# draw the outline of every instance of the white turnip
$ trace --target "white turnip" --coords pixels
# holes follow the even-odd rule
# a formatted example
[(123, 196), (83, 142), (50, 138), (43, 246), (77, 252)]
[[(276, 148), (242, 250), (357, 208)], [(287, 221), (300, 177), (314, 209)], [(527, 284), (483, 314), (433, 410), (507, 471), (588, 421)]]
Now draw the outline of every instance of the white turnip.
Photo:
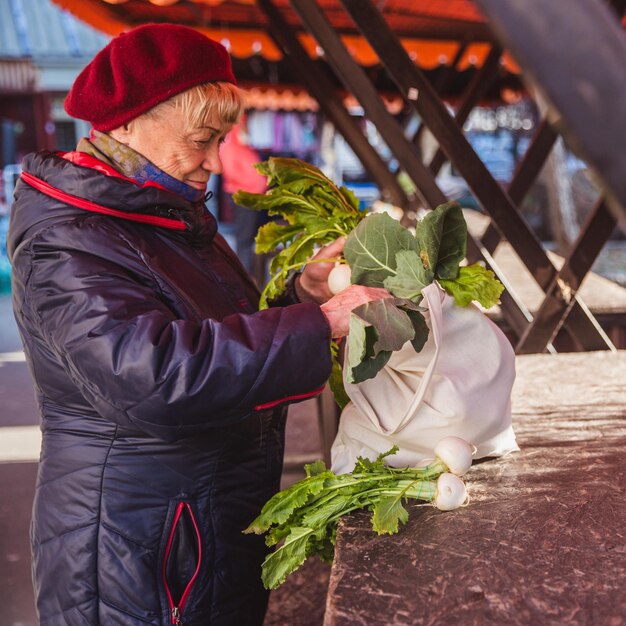
[(334, 296), (351, 285), (351, 270), (350, 266), (344, 263), (337, 263), (328, 276), (327, 280), (329, 289)]
[(439, 476), (437, 482), (436, 493), (434, 501), (436, 507), (443, 511), (449, 511), (460, 507), (467, 501), (467, 490), (463, 481), (456, 475), (449, 473), (444, 473)]
[(476, 449), (466, 441), (458, 437), (450, 436), (442, 439), (438, 442), (434, 449), (435, 456), (443, 462), (451, 473), (460, 476), (466, 473), (469, 469), (472, 463), (472, 457)]

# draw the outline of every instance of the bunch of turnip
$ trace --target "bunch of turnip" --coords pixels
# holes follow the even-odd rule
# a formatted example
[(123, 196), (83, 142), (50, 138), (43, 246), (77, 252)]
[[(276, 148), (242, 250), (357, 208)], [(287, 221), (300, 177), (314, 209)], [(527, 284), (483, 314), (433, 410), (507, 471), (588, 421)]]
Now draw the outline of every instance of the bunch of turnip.
[(467, 500), (467, 491), (461, 477), (471, 466), (473, 451), (472, 446), (458, 437), (446, 437), (438, 442), (434, 450), (435, 457), (416, 467), (393, 468), (383, 461), (398, 451), (397, 445), (373, 460), (359, 457), (352, 473), (334, 474), (321, 461), (305, 466), (307, 477), (271, 498), (245, 532), (258, 534), (267, 533), (266, 542), (269, 546), (281, 544), (263, 563), (262, 572), (263, 582), (267, 589), (277, 587), (313, 553), (324, 560), (332, 561), (338, 521), (344, 516), (360, 508), (372, 512), (372, 529), (380, 535), (397, 533), (400, 525), (408, 521), (409, 513), (402, 503), (406, 500), (415, 499), (432, 503), (441, 510), (448, 511), (461, 507)]

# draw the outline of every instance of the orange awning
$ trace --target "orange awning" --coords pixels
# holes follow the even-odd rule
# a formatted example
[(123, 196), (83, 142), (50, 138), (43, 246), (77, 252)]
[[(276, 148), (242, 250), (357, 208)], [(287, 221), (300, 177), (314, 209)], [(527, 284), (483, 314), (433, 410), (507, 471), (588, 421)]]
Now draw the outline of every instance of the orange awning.
[[(267, 22), (264, 14), (256, 5), (255, 0), (194, 0), (190, 2), (175, 0), (53, 0), (60, 6), (95, 28), (110, 35), (116, 35), (142, 23), (167, 21), (193, 26), (210, 37), (224, 43), (234, 57), (243, 58), (257, 55), (274, 62), (283, 56), (265, 29)], [(425, 69), (431, 69), (450, 62), (463, 40), (474, 41), (468, 47), (458, 65), (459, 71), (473, 66), (480, 67), (490, 48), (490, 43), (486, 40), (488, 31), (484, 20), (471, 0), (387, 0), (381, 10), (392, 28), (399, 34), (404, 47), (419, 66)], [(337, 0), (318, 0), (319, 5), (342, 38), (347, 48), (359, 63), (366, 66), (377, 64), (379, 59), (365, 39), (360, 36)], [(275, 0), (276, 5), (298, 32), (301, 42), (312, 57), (324, 54), (312, 36), (305, 32), (287, 0)], [(519, 68), (506, 53), (503, 57), (503, 65), (510, 72), (519, 73)]]
[[(318, 111), (319, 103), (305, 90), (297, 86), (286, 86), (282, 85), (270, 86), (263, 84), (246, 84), (244, 91), (246, 107), (252, 109), (276, 111)], [(402, 98), (398, 95), (384, 93), (380, 96), (388, 111), (394, 115), (399, 113), (404, 105)], [(360, 106), (356, 98), (351, 94), (343, 93), (342, 97), (344, 105), (347, 109)]]

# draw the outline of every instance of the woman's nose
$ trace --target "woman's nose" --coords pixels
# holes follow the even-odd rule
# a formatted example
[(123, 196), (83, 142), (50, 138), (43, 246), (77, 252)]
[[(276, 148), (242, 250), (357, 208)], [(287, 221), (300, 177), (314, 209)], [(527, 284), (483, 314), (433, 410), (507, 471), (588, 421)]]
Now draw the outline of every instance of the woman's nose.
[(215, 174), (221, 174), (223, 169), (222, 164), (219, 153), (219, 146), (212, 146), (207, 150), (203, 164), (203, 168)]

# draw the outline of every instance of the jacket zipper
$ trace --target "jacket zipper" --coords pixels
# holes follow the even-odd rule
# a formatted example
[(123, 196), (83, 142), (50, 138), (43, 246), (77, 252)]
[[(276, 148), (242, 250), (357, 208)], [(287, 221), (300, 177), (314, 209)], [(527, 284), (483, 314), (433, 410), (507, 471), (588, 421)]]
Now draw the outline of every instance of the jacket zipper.
[[(171, 624), (175, 626), (184, 626), (182, 619), (182, 614), (200, 570), (202, 559), (202, 550), (200, 534), (193, 512), (190, 506), (187, 502), (180, 502), (177, 506), (167, 544), (163, 564), (162, 574), (170, 611), (171, 620)], [(194, 573), (188, 582), (180, 598), (176, 602), (172, 595), (167, 579), (167, 563), (169, 558), (174, 537), (180, 519), (186, 508), (191, 519), (196, 535), (198, 550), (198, 561)]]

